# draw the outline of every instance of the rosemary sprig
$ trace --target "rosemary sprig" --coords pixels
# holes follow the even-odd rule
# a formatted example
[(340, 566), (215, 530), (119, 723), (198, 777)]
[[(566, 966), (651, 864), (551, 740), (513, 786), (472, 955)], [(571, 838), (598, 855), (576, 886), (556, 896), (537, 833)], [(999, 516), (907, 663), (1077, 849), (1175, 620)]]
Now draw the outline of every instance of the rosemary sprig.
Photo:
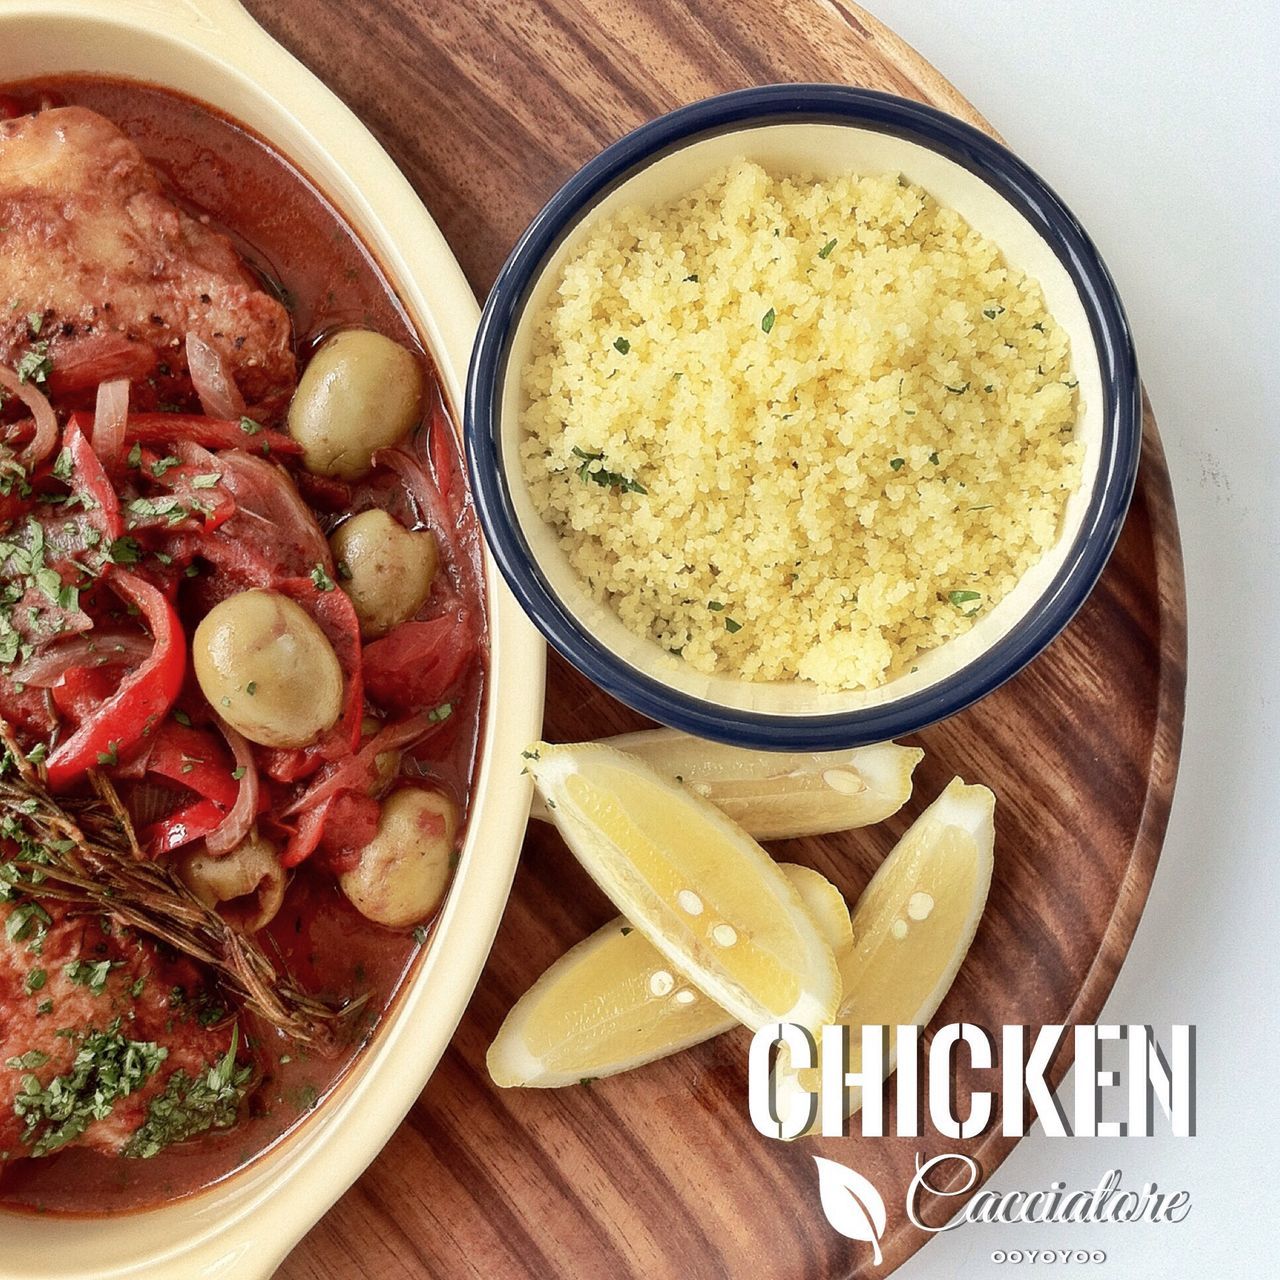
[(216, 910), (199, 901), (166, 865), (143, 857), (124, 806), (108, 778), (93, 772), (94, 796), (54, 798), (45, 787), (38, 768), (25, 759), (8, 724), (0, 716), (0, 733), (12, 771), (0, 778), (0, 810), (10, 831), (19, 830), (27, 840), (9, 840), (0, 851), (0, 861), (9, 865), (12, 887), (35, 898), (63, 903), (72, 914), (108, 915), (124, 925), (163, 943), (209, 969), (230, 998), (290, 1038), (322, 1052), (336, 1047), (337, 1025), (365, 1003), (364, 996), (335, 1007), (302, 991), (286, 972), (277, 969), (258, 942), (229, 924)]

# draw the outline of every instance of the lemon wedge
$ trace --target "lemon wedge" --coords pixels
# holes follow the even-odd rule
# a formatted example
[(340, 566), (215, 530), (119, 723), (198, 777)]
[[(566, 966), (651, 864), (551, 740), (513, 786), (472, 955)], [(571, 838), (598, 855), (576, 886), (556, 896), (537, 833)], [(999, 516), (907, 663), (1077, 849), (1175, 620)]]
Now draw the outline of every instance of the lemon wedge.
[(795, 888), (767, 853), (747, 834), (711, 804), (634, 757), (597, 743), (554, 746), (540, 743), (526, 751), (527, 766), (558, 829), (579, 861), (631, 924), (700, 991), (753, 1030), (771, 1022), (788, 1021), (814, 1027), (831, 1020), (840, 1002), (840, 980), (833, 952)]
[[(622, 917), (597, 930), (554, 963), (510, 1011), (486, 1055), (490, 1076), (499, 1087), (557, 1087), (623, 1072), (686, 1049), (738, 1026), (736, 1019), (704, 996)], [(853, 949), (853, 936), (848, 907), (838, 889), (816, 871), (792, 864), (780, 864), (839, 960)]]
[[(858, 901), (851, 917), (856, 944), (840, 963), (843, 995), (837, 1021), (851, 1026), (849, 1071), (861, 1071), (861, 1026), (927, 1025), (949, 990), (973, 940), (987, 900), (993, 868), (995, 796), (985, 786), (967, 785), (956, 777), (912, 825), (889, 854)], [(797, 1091), (818, 1092), (822, 1066), (794, 1071), (783, 1049), (774, 1070), (778, 1114), (784, 1114)], [(861, 1089), (849, 1089), (847, 1116), (861, 1107)], [(891, 1048), (886, 1065), (889, 1073), (894, 1065)]]
[[(913, 771), (924, 752), (890, 742), (841, 751), (789, 753), (752, 750), (706, 741), (676, 730), (661, 728), (608, 738), (604, 744), (644, 760), (664, 777), (678, 781), (708, 800), (758, 840), (781, 839), (828, 833), (875, 824), (894, 814), (911, 796)], [(530, 816), (548, 821), (551, 813), (536, 799)]]

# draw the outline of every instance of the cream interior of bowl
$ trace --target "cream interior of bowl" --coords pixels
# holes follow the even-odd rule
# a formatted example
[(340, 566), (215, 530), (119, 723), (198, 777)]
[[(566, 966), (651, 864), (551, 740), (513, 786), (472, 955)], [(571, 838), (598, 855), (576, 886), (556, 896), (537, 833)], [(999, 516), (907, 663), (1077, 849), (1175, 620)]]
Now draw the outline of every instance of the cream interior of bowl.
[[(514, 332), (501, 398), (500, 445), (517, 521), (553, 592), (584, 629), (628, 665), (686, 695), (736, 709), (786, 716), (845, 713), (881, 705), (928, 688), (961, 669), (1010, 631), (1032, 607), (1060, 569), (1078, 533), (1099, 477), (1102, 433), (1102, 385), (1098, 358), (1086, 313), (1071, 278), (1054, 253), (1021, 213), (975, 174), (925, 146), (865, 128), (825, 123), (783, 123), (733, 131), (696, 141), (657, 160), (617, 187), (578, 221), (538, 275)], [(1050, 312), (1068, 334), (1083, 408), (1078, 433), (1086, 448), (1081, 485), (1068, 501), (1057, 543), (1020, 581), (1013, 591), (963, 635), (918, 658), (917, 670), (871, 691), (828, 692), (806, 682), (747, 682), (728, 675), (700, 674), (652, 641), (629, 632), (612, 609), (593, 598), (572, 568), (555, 532), (536, 512), (525, 485), (518, 453), (524, 397), (521, 382), (540, 314), (557, 287), (564, 262), (577, 251), (599, 220), (627, 206), (653, 206), (677, 199), (739, 156), (757, 162), (772, 172), (829, 176), (849, 171), (867, 174), (899, 173), (951, 207), (1001, 248), (1007, 261), (1041, 283)]]
[[(91, 1219), (0, 1213), (0, 1280), (213, 1280), (263, 1280), (381, 1149), (414, 1102), (453, 1034), (484, 963), (506, 901), (526, 822), (531, 788), (520, 774), (520, 750), (541, 733), (545, 648), (488, 561), (490, 652), (483, 738), (464, 842), (453, 884), (422, 957), (374, 1041), (316, 1113), (251, 1166), (205, 1193), (152, 1210)], [(0, 82), (78, 71), (110, 74), (167, 86), (217, 107), (271, 141), (330, 197), (378, 259), (436, 363), (448, 399), (456, 409), (479, 315), (474, 297), (444, 239), (408, 182), (352, 112), (264, 32), (234, 0), (7, 0), (0, 12)]]

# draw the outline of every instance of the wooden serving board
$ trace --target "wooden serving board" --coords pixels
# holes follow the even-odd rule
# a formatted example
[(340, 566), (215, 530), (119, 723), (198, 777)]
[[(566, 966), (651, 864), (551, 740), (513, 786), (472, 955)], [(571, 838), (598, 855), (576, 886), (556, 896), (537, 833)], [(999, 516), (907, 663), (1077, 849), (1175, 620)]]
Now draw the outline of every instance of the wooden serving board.
[[(901, 1198), (917, 1152), (967, 1151), (989, 1176), (1013, 1144), (1007, 1139), (812, 1139), (788, 1145), (758, 1137), (746, 1114), (746, 1032), (738, 1032), (630, 1075), (559, 1091), (500, 1091), (488, 1083), (483, 1055), (507, 1009), (553, 959), (614, 913), (549, 828), (534, 824), (497, 944), (466, 1018), (433, 1080), (379, 1160), (290, 1256), (280, 1274), (292, 1280), (446, 1277), (766, 1277), (786, 1280), (871, 1274), (869, 1249), (835, 1234), (819, 1211), (813, 1154), (823, 1154), (862, 1171), (891, 1201), (883, 1276), (928, 1240), (901, 1215)], [(737, 87), (783, 80), (833, 81), (876, 87), (928, 101), (986, 129), (990, 127), (936, 71), (882, 26), (845, 0), (704, 0), (690, 7), (675, 0), (393, 0), (355, 7), (342, 0), (249, 0), (258, 18), (355, 108), (409, 175), (452, 244), (480, 298), (530, 216), (575, 168), (628, 129), (683, 102)], [(1148, 409), (1139, 488), (1120, 545), (1099, 587), (1072, 626), (1032, 668), (977, 707), (923, 734), (916, 800), (882, 828), (780, 845), (778, 854), (821, 869), (853, 899), (910, 820), (954, 774), (991, 785), (999, 796), (996, 876), (979, 936), (936, 1022), (1065, 1024), (1095, 1019), (1130, 943), (1154, 872), (1172, 793), (1181, 733), (1185, 643), (1183, 580), (1172, 496), (1154, 421)], [(640, 720), (561, 663), (552, 661), (546, 732), (551, 740), (592, 738), (639, 726)]]

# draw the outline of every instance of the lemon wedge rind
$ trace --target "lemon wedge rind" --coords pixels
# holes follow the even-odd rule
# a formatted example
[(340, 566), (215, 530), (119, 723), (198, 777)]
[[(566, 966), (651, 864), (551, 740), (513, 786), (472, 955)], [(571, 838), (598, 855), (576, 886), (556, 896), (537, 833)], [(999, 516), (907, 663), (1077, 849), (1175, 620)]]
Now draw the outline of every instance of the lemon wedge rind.
[[(994, 794), (986, 787), (966, 784), (956, 777), (908, 829), (874, 875), (851, 913), (856, 945), (840, 961), (843, 997), (837, 1020), (851, 1027), (850, 1070), (860, 1071), (860, 1026), (927, 1025), (950, 989), (975, 936), (987, 900), (994, 864)], [(821, 1053), (816, 1067), (796, 1072), (784, 1050), (775, 1065), (774, 1086), (779, 1114), (784, 1114), (797, 1090), (812, 1091), (821, 1083)], [(861, 1089), (853, 1088), (848, 1092), (846, 1116), (861, 1107)], [(892, 1043), (884, 1077), (895, 1069)]]
[(621, 912), (700, 991), (752, 1029), (780, 1020), (814, 1027), (832, 1019), (840, 1002), (840, 980), (834, 954), (795, 888), (761, 846), (712, 804), (634, 757), (598, 743), (551, 746), (539, 743), (526, 752), (527, 766), (556, 825), (579, 861)]
[[(556, 1088), (621, 1073), (679, 1052), (737, 1027), (737, 1020), (695, 989), (641, 934), (619, 917), (595, 932), (553, 963), (508, 1013), (485, 1059), (493, 1082), (501, 1087)], [(854, 945), (848, 907), (838, 889), (816, 871), (792, 864), (780, 864), (840, 960)]]

